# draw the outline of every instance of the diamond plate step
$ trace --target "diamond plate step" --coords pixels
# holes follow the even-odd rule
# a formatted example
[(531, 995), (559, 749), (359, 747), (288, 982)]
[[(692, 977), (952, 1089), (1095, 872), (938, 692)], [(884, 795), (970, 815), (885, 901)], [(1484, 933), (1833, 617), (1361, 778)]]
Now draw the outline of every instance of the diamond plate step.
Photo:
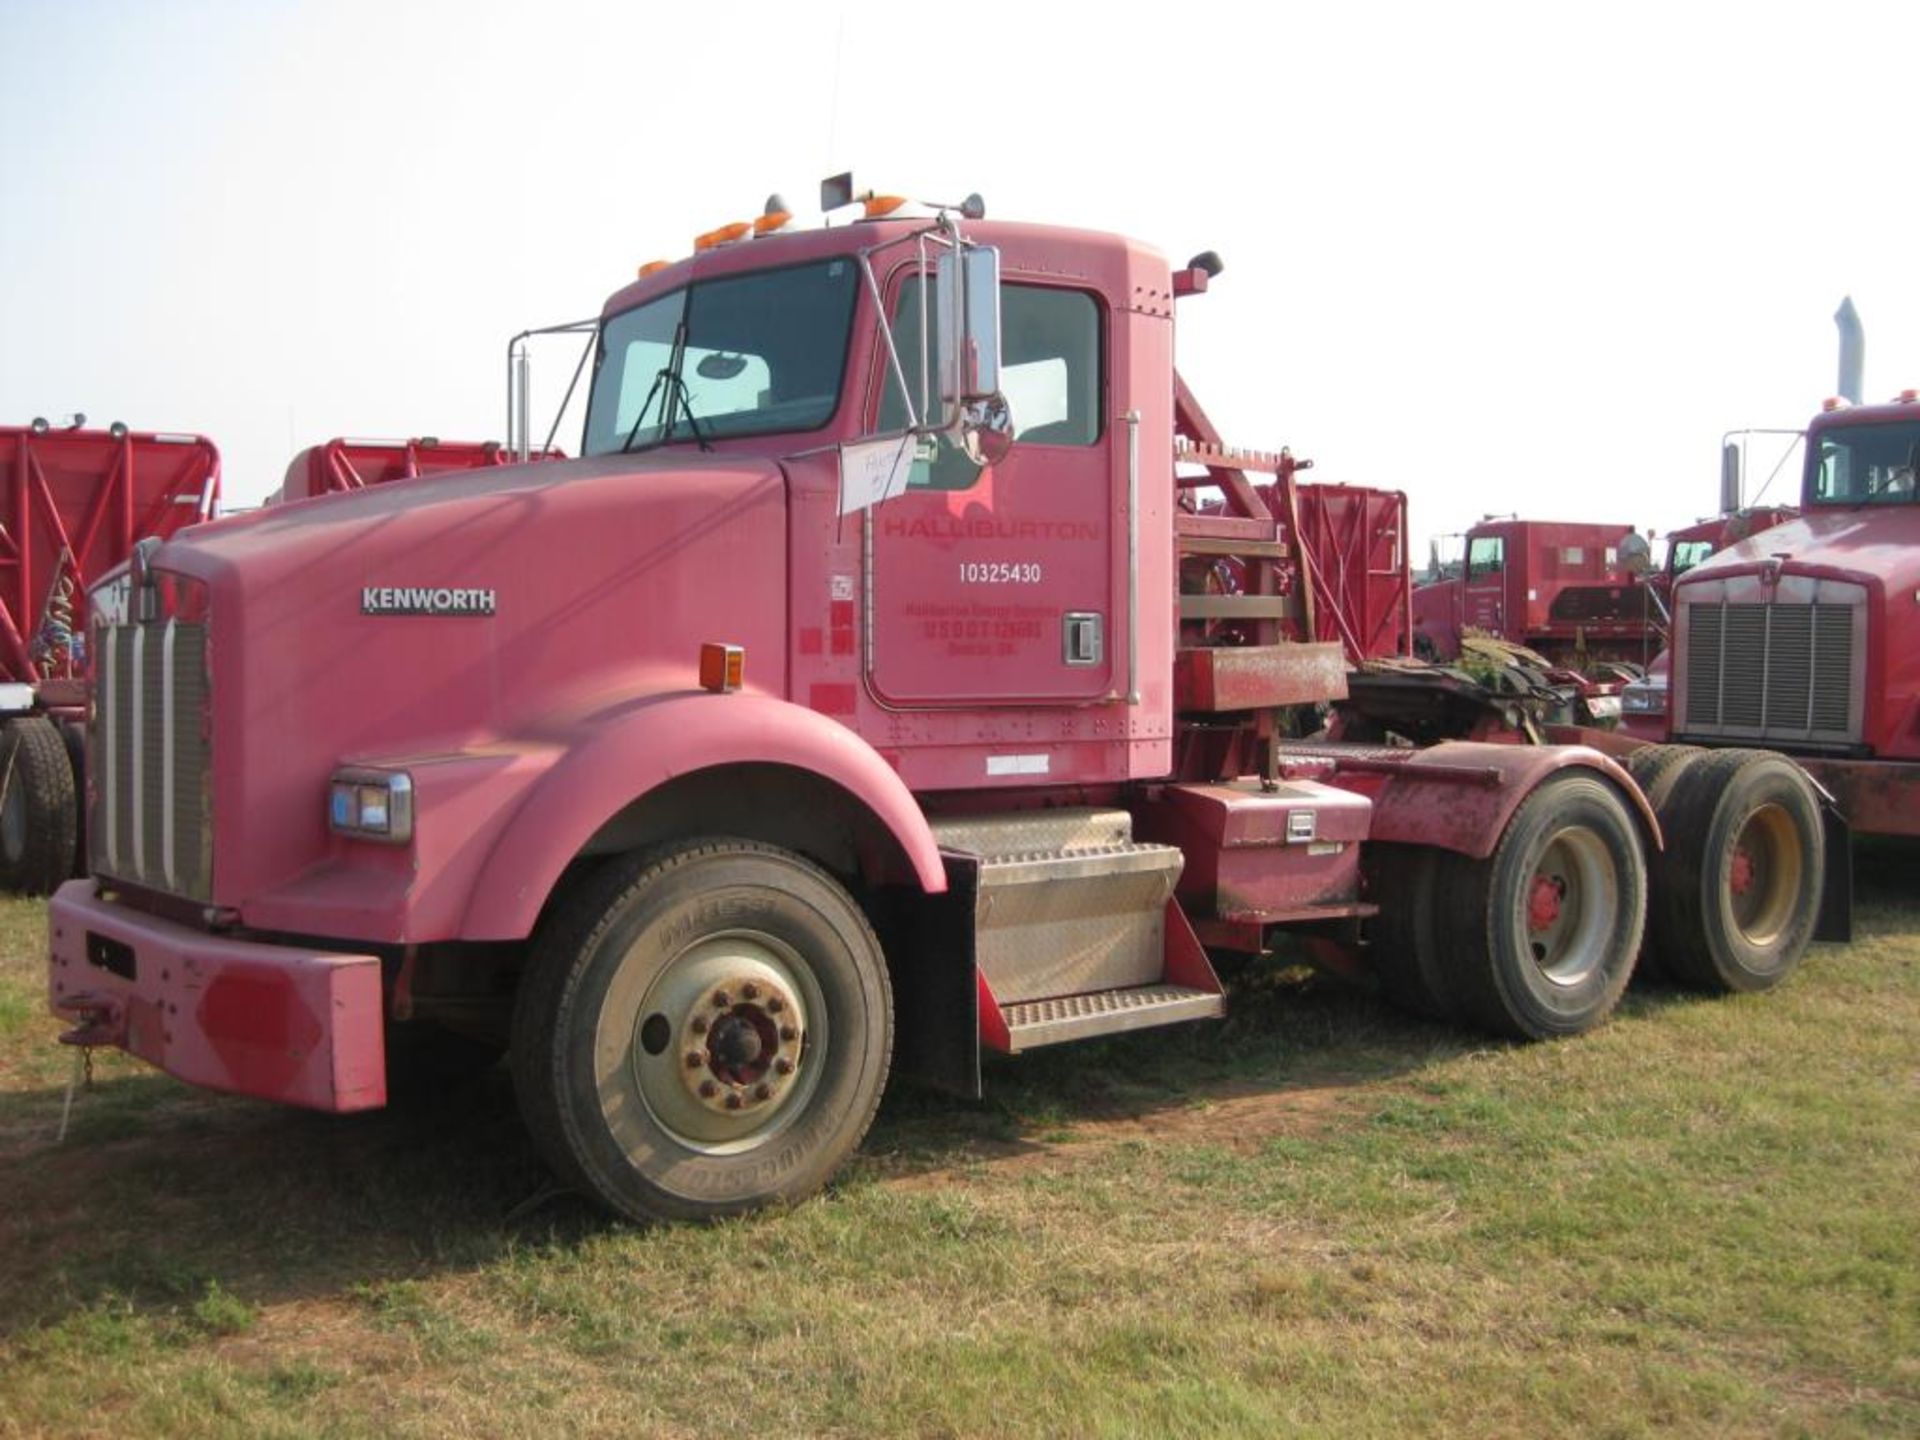
[(1225, 1003), (1223, 995), (1176, 985), (1156, 984), (1010, 1004), (1000, 1007), (1010, 1038), (1009, 1053), (1090, 1037), (1224, 1015)]

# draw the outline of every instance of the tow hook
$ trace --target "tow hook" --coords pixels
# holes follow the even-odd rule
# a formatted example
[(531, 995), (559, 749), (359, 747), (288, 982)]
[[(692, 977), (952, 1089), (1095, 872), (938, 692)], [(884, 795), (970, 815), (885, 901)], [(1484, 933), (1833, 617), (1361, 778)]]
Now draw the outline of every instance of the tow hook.
[(88, 1048), (120, 1045), (126, 1037), (126, 1023), (124, 1011), (119, 1001), (110, 997), (87, 994), (80, 994), (62, 999), (56, 1006), (57, 1012), (78, 1022), (58, 1037), (60, 1044)]

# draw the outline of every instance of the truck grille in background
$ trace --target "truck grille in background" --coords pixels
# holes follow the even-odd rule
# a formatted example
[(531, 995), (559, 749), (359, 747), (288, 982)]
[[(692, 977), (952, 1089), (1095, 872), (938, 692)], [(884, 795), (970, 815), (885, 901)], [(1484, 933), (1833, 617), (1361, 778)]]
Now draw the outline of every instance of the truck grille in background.
[(1774, 602), (1690, 603), (1687, 608), (1686, 734), (1849, 742), (1860, 738), (1854, 646), (1856, 606), (1842, 603)]
[(97, 633), (95, 713), (88, 743), (95, 801), (89, 816), (91, 866), (95, 873), (201, 901), (211, 898), (211, 748), (207, 726), (206, 624), (169, 620), (100, 627)]

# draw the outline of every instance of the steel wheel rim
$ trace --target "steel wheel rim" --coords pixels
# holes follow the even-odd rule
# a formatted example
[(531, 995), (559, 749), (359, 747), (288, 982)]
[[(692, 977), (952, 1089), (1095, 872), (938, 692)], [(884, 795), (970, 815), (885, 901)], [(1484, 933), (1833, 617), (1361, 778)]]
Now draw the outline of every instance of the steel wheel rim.
[(1799, 835), (1785, 807), (1767, 803), (1749, 815), (1736, 834), (1729, 855), (1726, 891), (1732, 922), (1749, 944), (1762, 948), (1775, 942), (1791, 919), (1800, 890), (1805, 858)]
[[(828, 1030), (825, 998), (812, 971), (793, 947), (762, 931), (740, 930), (700, 938), (674, 955), (651, 981), (637, 1007), (602, 1013), (596, 1044), (603, 1106), (616, 1136), (631, 1134), (627, 1108), (636, 1101), (656, 1127), (682, 1148), (704, 1155), (734, 1155), (758, 1148), (785, 1132), (805, 1111), (820, 1082), (819, 1057), (826, 1053)], [(736, 1109), (725, 1108), (730, 1096), (740, 1101)], [(792, 1067), (783, 1073), (774, 1068), (783, 1060)]]
[[(1618, 908), (1618, 879), (1611, 853), (1600, 835), (1584, 827), (1569, 827), (1550, 834), (1518, 900), (1516, 922), (1523, 952), (1528, 954), (1544, 979), (1558, 987), (1581, 985), (1604, 966), (1610, 947), (1611, 925)], [(1551, 906), (1544, 901), (1549, 891), (1555, 899)]]

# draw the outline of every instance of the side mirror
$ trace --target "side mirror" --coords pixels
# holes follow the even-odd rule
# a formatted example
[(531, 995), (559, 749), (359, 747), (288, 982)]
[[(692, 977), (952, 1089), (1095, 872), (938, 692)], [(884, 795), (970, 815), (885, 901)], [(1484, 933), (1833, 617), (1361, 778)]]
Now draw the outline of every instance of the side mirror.
[(935, 295), (940, 343), (937, 374), (942, 415), (946, 425), (962, 421), (967, 404), (993, 397), (1000, 388), (1001, 331), (1000, 320), (999, 253), (992, 247), (970, 247), (944, 252), (936, 262)]

